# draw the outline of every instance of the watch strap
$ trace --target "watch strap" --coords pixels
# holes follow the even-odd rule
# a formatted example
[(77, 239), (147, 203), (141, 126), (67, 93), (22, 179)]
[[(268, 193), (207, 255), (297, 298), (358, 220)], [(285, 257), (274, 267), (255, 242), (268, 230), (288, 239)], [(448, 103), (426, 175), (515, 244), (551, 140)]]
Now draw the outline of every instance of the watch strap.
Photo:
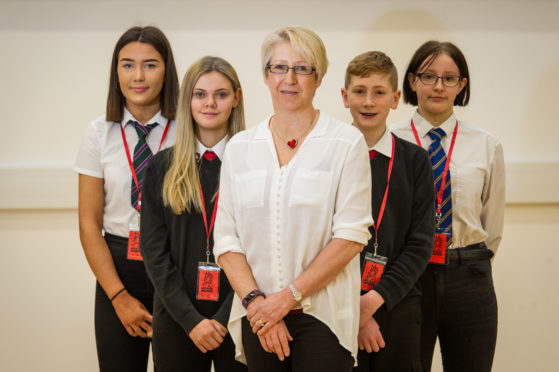
[(266, 298), (265, 294), (261, 291), (257, 289), (255, 290), (253, 290), (246, 295), (242, 300), (242, 304), (245, 309), (248, 307), (249, 303), (259, 296), (264, 296), (262, 297)]

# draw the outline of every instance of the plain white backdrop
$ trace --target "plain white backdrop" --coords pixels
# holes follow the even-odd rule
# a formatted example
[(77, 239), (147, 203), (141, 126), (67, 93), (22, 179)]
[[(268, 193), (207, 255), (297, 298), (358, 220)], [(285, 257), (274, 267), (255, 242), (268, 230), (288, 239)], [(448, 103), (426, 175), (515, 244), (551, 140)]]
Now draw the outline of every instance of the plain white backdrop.
[[(343, 108), (340, 93), (346, 65), (353, 56), (367, 50), (381, 50), (391, 56), (402, 74), (414, 50), (427, 39), (454, 41), (466, 55), (470, 69), (472, 89), (471, 105), (457, 110), (458, 116), (497, 135), (503, 143), (507, 165), (507, 203), (504, 238), (493, 265), (499, 305), (499, 333), (494, 371), (555, 371), (559, 362), (555, 335), (559, 332), (558, 311), (556, 231), (559, 227), (559, 159), (557, 107), (559, 79), (559, 1), (456, 1), (293, 0), (183, 1), (14, 1), (0, 0), (0, 127), (0, 318), (3, 324), (0, 345), (1, 371), (98, 371), (93, 328), (93, 304), (94, 280), (80, 248), (77, 225), (77, 177), (71, 170), (83, 132), (90, 121), (104, 113), (111, 55), (117, 38), (130, 26), (154, 24), (166, 32), (173, 48), (180, 81), (189, 64), (204, 55), (218, 55), (230, 61), (237, 70), (244, 90), (247, 125), (252, 127), (271, 111), (271, 102), (261, 74), (260, 45), (267, 33), (289, 24), (312, 28), (324, 39), (331, 65), (315, 98), (315, 107), (348, 122), (351, 115)], [(389, 123), (409, 118), (414, 108), (402, 103), (388, 118)], [(438, 358), (433, 371), (441, 371)]]

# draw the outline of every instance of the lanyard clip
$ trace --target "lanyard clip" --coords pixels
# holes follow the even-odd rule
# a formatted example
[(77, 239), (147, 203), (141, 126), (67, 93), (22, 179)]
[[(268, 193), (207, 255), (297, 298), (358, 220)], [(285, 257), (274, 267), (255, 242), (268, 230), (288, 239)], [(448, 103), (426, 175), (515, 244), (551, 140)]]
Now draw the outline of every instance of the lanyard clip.
[(375, 232), (375, 240), (373, 245), (374, 249), (374, 256), (377, 256), (378, 240), (378, 235), (376, 229)]

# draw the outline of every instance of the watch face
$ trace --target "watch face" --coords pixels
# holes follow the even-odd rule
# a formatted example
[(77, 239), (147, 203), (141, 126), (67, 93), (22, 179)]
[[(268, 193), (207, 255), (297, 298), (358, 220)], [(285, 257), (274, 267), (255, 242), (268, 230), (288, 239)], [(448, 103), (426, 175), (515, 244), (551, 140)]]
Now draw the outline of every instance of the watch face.
[(289, 287), (292, 293), (293, 297), (296, 302), (300, 302), (302, 299), (302, 295), (296, 288), (291, 285), (289, 285)]

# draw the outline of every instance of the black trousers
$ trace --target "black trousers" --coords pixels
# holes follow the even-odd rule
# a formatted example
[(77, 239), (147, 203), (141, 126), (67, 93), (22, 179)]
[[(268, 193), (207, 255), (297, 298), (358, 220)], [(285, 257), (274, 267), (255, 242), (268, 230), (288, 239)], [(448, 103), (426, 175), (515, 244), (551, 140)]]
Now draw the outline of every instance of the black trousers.
[(266, 352), (262, 347), (258, 336), (254, 334), (246, 317), (242, 321), (242, 329), (243, 343), (249, 371), (254, 372), (351, 372), (354, 361), (350, 352), (341, 346), (336, 336), (325, 324), (310, 315), (300, 313), (298, 314), (288, 314), (284, 320), (289, 331), (294, 340), (289, 343), (291, 354), (284, 361), (280, 361), (276, 354)]
[(374, 317), (378, 324), (386, 346), (377, 352), (368, 353), (364, 350), (360, 350), (358, 354), (358, 366), (354, 368), (354, 372), (364, 372), (383, 371), (400, 372), (421, 371), (420, 352), (421, 317), (421, 308), (419, 296), (412, 296), (404, 299), (389, 312), (384, 305), (375, 313)]
[(424, 372), (430, 372), (434, 347), (438, 335), (441, 351), (444, 370), (448, 372), (464, 371), (489, 372), (492, 366), (496, 342), (497, 330), (497, 302), (493, 284), (490, 259), (486, 258), (474, 259), (448, 265), (437, 265), (429, 264), (425, 272), (420, 278), (423, 293), (421, 298), (422, 312), (421, 358)]
[(153, 337), (153, 350), (154, 362), (157, 366), (157, 372), (185, 372), (189, 371), (204, 372), (210, 372), (212, 360), (214, 364), (215, 372), (246, 372), (247, 368), (244, 364), (235, 360), (235, 346), (229, 334), (226, 337), (220, 347), (204, 354), (200, 351), (181, 327), (175, 323), (177, 329), (169, 331), (167, 326), (166, 332), (160, 332), (155, 327)]
[[(147, 368), (149, 353), (150, 339), (130, 336), (120, 321), (107, 295), (97, 282), (95, 301), (95, 329), (97, 349), (100, 372), (145, 372)], [(140, 301), (151, 313), (153, 304), (153, 288), (147, 275), (142, 261), (134, 261), (126, 259), (128, 239), (106, 234), (105, 239), (110, 249), (117, 272), (128, 293)]]

